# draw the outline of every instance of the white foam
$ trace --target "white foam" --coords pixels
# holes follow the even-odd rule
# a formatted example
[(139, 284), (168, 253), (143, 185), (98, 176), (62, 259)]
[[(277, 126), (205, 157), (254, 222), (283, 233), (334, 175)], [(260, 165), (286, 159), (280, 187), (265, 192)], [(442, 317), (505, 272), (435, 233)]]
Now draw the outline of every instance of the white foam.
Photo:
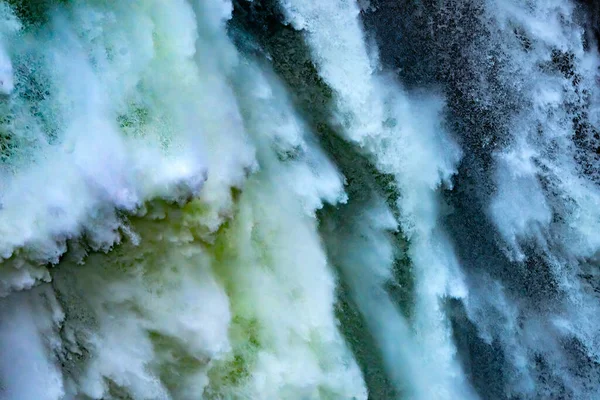
[[(348, 140), (357, 141), (381, 172), (395, 175), (400, 195), (398, 206), (402, 216), (399, 222), (403, 231), (411, 241), (410, 255), (415, 269), (417, 290), (415, 323), (417, 351), (403, 350), (401, 344), (395, 346), (386, 329), (399, 334), (400, 342), (405, 322), (383, 298), (380, 313), (386, 310), (391, 319), (388, 326), (374, 326), (385, 359), (393, 357), (385, 352), (392, 352), (397, 359), (418, 369), (417, 375), (429, 379), (414, 379), (415, 373), (402, 372), (416, 398), (468, 398), (473, 395), (455, 357), (456, 350), (452, 342), (440, 301), (444, 296), (464, 296), (466, 289), (462, 282), (452, 247), (438, 227), (439, 201), (436, 191), (441, 184), (448, 183), (460, 156), (460, 150), (445, 134), (439, 124), (440, 101), (431, 96), (425, 99), (411, 98), (392, 81), (383, 76), (378, 76), (366, 44), (359, 17), (359, 8), (355, 2), (333, 1), (324, 4), (301, 0), (285, 0), (280, 2), (294, 28), (304, 31), (320, 76), (333, 89), (339, 121)], [(388, 368), (395, 377), (398, 388), (403, 386), (396, 366), (388, 363)], [(363, 291), (382, 283), (372, 282), (361, 287)], [(371, 311), (378, 307), (364, 300), (363, 305)], [(382, 267), (363, 265), (371, 271)]]
[[(52, 284), (7, 296), (6, 304), (30, 298), (35, 290), (55, 293), (65, 313), (55, 321), (41, 308), (31, 313), (30, 324), (13, 312), (3, 320), (20, 325), (33, 345), (20, 370), (12, 372), (6, 358), (0, 364), (0, 383), (13, 378), (7, 399), (102, 398), (128, 396), (137, 399), (180, 399), (212, 395), (291, 399), (322, 396), (365, 399), (367, 394), (360, 371), (339, 332), (334, 312), (335, 280), (318, 237), (315, 209), (344, 199), (342, 179), (295, 112), (273, 73), (240, 56), (227, 36), (224, 23), (231, 14), (231, 3), (219, 0), (196, 2), (155, 0), (143, 4), (82, 2), (53, 10), (49, 24), (27, 35), (27, 42), (12, 43), (17, 61), (32, 52), (43, 67), (36, 75), (49, 91), (40, 111), (58, 127), (57, 138), (45, 138), (43, 123), (30, 116), (17, 81), (13, 104), (36, 127), (30, 133), (36, 143), (30, 158), (14, 160), (14, 173), (3, 184), (3, 208), (0, 212), (1, 249), (12, 264), (3, 264), (1, 294), (26, 289), (52, 277)], [(26, 373), (40, 358), (46, 370), (29, 378)], [(297, 156), (285, 162), (278, 159), (277, 152), (297, 152)], [(37, 398), (38, 390), (25, 387), (29, 383), (49, 390)], [(14, 343), (0, 335), (0, 350)], [(53, 321), (50, 328), (36, 326), (34, 321)], [(61, 261), (49, 271), (43, 263)], [(44, 297), (40, 307), (53, 303)], [(181, 201), (176, 205), (156, 200)]]

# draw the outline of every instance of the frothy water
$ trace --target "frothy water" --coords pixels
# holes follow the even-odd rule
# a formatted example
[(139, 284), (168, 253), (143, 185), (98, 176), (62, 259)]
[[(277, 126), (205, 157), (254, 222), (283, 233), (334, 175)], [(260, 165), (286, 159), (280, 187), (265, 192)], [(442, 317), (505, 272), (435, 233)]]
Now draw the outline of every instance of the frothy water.
[(600, 396), (599, 262), (600, 258), (600, 164), (598, 10), (591, 4), (567, 1), (471, 0), (458, 2), (258, 0), (141, 0), (122, 2), (98, 0), (5, 1), (0, 6), (0, 398), (10, 400), (114, 399), (594, 399)]

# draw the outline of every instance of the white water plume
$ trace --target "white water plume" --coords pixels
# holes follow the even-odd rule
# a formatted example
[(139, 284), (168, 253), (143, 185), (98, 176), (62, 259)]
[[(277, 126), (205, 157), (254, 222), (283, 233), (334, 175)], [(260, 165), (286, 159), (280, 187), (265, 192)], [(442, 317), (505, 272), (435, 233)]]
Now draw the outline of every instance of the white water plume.
[[(450, 244), (436, 226), (439, 203), (435, 190), (443, 183), (448, 182), (461, 152), (445, 135), (439, 123), (439, 107), (435, 99), (413, 100), (393, 83), (373, 70), (358, 17), (358, 5), (342, 1), (330, 2), (326, 8), (311, 2), (289, 0), (283, 3), (295, 28), (304, 30), (320, 74), (333, 90), (344, 131), (348, 139), (359, 144), (382, 172), (394, 175), (400, 195), (397, 206), (401, 214), (399, 223), (411, 244), (410, 255), (417, 279), (414, 332), (407, 331), (401, 313), (388, 310), (388, 324), (376, 324), (374, 334), (378, 339), (385, 358), (392, 356), (394, 365), (404, 358), (419, 380), (393, 372), (397, 387), (403, 387), (402, 381), (407, 380), (414, 386), (412, 398), (469, 398), (473, 395), (455, 358), (455, 351), (441, 305), (444, 296), (464, 296), (464, 290)], [(353, 267), (351, 274), (358, 274), (355, 279), (364, 273), (377, 275), (375, 271), (383, 267), (376, 263), (390, 263), (385, 257), (380, 261), (372, 260)], [(370, 302), (366, 299), (360, 301), (366, 315), (375, 315), (386, 306), (386, 300)], [(362, 290), (368, 292), (378, 289), (365, 285)], [(405, 346), (419, 348), (407, 354)], [(366, 293), (355, 293), (359, 297), (370, 296)], [(356, 268), (365, 268), (371, 272), (362, 272)], [(352, 74), (346, 72), (352, 65)], [(372, 251), (379, 252), (375, 246)]]
[[(578, 147), (581, 136), (592, 135), (597, 123), (597, 73), (599, 62), (597, 51), (584, 49), (585, 33), (575, 4), (561, 1), (551, 1), (525, 5), (522, 1), (487, 2), (492, 32), (498, 32), (498, 42), (507, 58), (503, 79), (515, 86), (526, 108), (515, 114), (510, 121), (511, 145), (496, 153), (496, 193), (490, 206), (490, 216), (505, 243), (504, 248), (511, 259), (524, 263), (536, 256), (525, 253), (524, 248), (534, 243), (549, 269), (549, 279), (556, 283), (557, 294), (540, 310), (531, 310), (520, 304), (526, 301), (509, 298), (502, 286), (495, 283), (481, 285), (486, 294), (478, 293), (469, 303), (479, 328), (506, 346), (507, 360), (512, 366), (507, 374), (510, 386), (506, 392), (528, 396), (556, 396), (545, 391), (545, 384), (535, 381), (536, 369), (531, 366), (541, 353), (550, 365), (550, 372), (565, 390), (564, 396), (583, 399), (597, 397), (598, 391), (593, 372), (584, 372), (584, 365), (573, 365), (565, 354), (565, 342), (575, 338), (581, 345), (580, 352), (597, 361), (599, 338), (594, 316), (598, 311), (598, 300), (591, 287), (580, 278), (595, 262), (600, 247), (598, 231), (600, 191), (592, 181), (597, 173), (597, 164), (586, 170), (578, 162), (589, 149)], [(485, 314), (501, 313), (502, 318), (495, 322)], [(519, 32), (520, 38), (509, 37), (510, 28)], [(526, 47), (514, 45), (517, 40), (526, 41)]]
[[(53, 262), (69, 250), (53, 271), (39, 272), (42, 280), (51, 280), (58, 299), (56, 317), (47, 321), (45, 299), (37, 290), (10, 296), (3, 303), (3, 348), (36, 343), (15, 372), (10, 364), (2, 364), (2, 396), (15, 399), (118, 398), (125, 396), (138, 399), (215, 397), (275, 398), (366, 397), (361, 375), (338, 332), (333, 312), (335, 282), (316, 234), (314, 211), (324, 200), (334, 202), (344, 198), (340, 176), (315, 146), (279, 88), (248, 59), (242, 60), (224, 34), (225, 13), (194, 13), (188, 2), (122, 4), (116, 9), (98, 3), (56, 9), (47, 27), (13, 44), (14, 57), (35, 57), (48, 69), (40, 113), (56, 127), (56, 138), (44, 138), (39, 122), (29, 115), (38, 142), (30, 160), (10, 160), (7, 168), (21, 162), (4, 192), (5, 256), (13, 258), (3, 264), (5, 290), (25, 289), (37, 283), (33, 272), (24, 278), (12, 269), (36, 268), (36, 263)], [(275, 143), (280, 151), (300, 151), (297, 161), (277, 161)], [(26, 114), (23, 98), (15, 95), (10, 105)], [(31, 374), (37, 389), (23, 383), (22, 374)], [(185, 201), (197, 197), (182, 209), (164, 202)], [(46, 368), (34, 370), (37, 359), (44, 360)], [(18, 208), (25, 215), (26, 219), (14, 218)], [(202, 3), (203, 10), (220, 8)], [(294, 226), (293, 236), (284, 231)]]

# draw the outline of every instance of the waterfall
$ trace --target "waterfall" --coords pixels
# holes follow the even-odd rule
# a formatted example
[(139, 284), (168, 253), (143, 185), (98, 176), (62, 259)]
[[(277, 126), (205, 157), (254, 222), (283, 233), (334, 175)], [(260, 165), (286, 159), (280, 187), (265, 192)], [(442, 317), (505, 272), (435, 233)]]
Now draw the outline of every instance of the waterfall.
[(0, 0), (0, 400), (112, 399), (443, 399), (596, 399), (600, 394), (600, 215), (600, 67), (598, 5), (574, 0), (359, 0), (131, 0)]

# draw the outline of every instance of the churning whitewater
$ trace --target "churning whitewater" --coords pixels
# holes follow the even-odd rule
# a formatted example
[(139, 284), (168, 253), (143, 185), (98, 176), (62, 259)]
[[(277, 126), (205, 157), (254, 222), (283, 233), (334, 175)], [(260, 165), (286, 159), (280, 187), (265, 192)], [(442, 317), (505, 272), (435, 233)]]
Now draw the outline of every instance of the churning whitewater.
[(0, 400), (387, 399), (428, 400), (523, 399), (599, 399), (600, 391), (600, 5), (591, 0), (143, 0), (0, 0)]

